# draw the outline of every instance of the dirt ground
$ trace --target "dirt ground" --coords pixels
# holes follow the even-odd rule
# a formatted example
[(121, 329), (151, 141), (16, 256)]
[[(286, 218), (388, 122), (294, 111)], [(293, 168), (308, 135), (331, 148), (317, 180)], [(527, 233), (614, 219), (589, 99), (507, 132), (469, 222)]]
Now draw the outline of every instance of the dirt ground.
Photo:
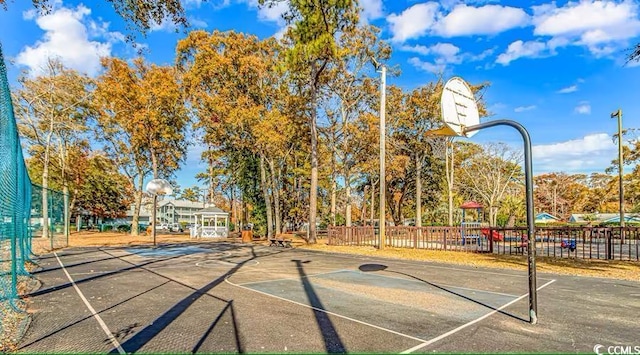
[[(317, 244), (309, 245), (303, 239), (290, 234), (278, 236), (291, 240), (294, 247), (320, 251), (401, 259), (418, 260), (461, 265), (507, 269), (526, 270), (527, 266), (526, 257), (522, 256), (517, 256), (426, 250), (420, 250), (401, 248), (388, 248), (381, 250), (371, 247), (329, 246), (325, 239), (320, 239)], [(640, 281), (640, 263), (630, 262), (537, 257), (537, 271), (574, 275), (611, 278), (636, 281)], [(153, 240), (151, 236), (141, 236), (133, 237), (126, 234), (114, 232), (80, 232), (71, 234), (68, 247), (98, 246), (112, 246), (153, 245)], [(191, 239), (188, 234), (157, 234), (156, 239), (157, 244), (164, 244), (198, 242), (202, 243), (203, 239)], [(49, 243), (47, 239), (34, 238), (33, 247), (35, 254), (49, 253)], [(265, 239), (253, 243), (270, 244)], [(240, 238), (229, 238), (224, 241), (231, 240), (241, 242)]]

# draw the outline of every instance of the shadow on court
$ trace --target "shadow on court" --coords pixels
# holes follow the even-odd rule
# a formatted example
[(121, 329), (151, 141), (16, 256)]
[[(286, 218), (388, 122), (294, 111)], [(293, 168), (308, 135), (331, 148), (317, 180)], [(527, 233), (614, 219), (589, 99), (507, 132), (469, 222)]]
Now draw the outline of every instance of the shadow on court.
[[(596, 342), (630, 343), (640, 331), (633, 315), (640, 314), (640, 284), (633, 282), (543, 274), (539, 276), (540, 284), (553, 284), (539, 293), (540, 324), (533, 326), (526, 321), (527, 299), (521, 299), (527, 290), (527, 275), (519, 271), (450, 266), (430, 263), (333, 254), (246, 244), (220, 242), (183, 245), (164, 245), (157, 248), (134, 247), (67, 250), (57, 253), (65, 268), (51, 255), (39, 260), (42, 271), (36, 274), (42, 283), (42, 289), (25, 296), (34, 312), (32, 324), (20, 345), (19, 352), (166, 353), (256, 353), (309, 352), (332, 353), (362, 352), (366, 353), (437, 352), (589, 352)], [(601, 319), (606, 314), (606, 327)]]
[(436, 289), (441, 290), (461, 298), (492, 310), (494, 310), (501, 314), (505, 315), (524, 322), (528, 322), (528, 320), (516, 315), (511, 314), (484, 302), (458, 292), (450, 288), (441, 286), (404, 272), (388, 269), (387, 265), (377, 264), (362, 264), (358, 269), (363, 272), (379, 272), (384, 271), (412, 278), (413, 279), (426, 284)]

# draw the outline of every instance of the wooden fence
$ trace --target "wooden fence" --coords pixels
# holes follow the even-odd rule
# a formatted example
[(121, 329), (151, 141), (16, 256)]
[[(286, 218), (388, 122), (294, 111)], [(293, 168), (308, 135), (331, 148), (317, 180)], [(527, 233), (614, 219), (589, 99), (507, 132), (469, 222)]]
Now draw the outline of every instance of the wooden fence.
[[(464, 226), (450, 227), (433, 227), (387, 226), (386, 231), (385, 245), (389, 247), (489, 253), (513, 255), (527, 253), (527, 231), (525, 227), (507, 228), (473, 227)], [(537, 227), (535, 231), (536, 237), (536, 255), (563, 258), (599, 259), (640, 261), (640, 227)], [(379, 246), (378, 229), (371, 226), (363, 227), (328, 227), (328, 241), (330, 245)]]

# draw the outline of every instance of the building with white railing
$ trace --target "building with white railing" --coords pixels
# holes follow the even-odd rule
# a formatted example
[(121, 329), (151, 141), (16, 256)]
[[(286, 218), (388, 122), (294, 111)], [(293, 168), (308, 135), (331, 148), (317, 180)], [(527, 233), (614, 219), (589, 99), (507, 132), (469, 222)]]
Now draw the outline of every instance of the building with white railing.
[(212, 207), (214, 206), (211, 204), (204, 204), (201, 202), (196, 202), (185, 200), (169, 199), (158, 201), (156, 220), (157, 219), (158, 223), (181, 223), (185, 224), (196, 223), (195, 214), (205, 208)]
[(219, 208), (215, 207), (208, 207), (194, 213), (195, 221), (195, 226), (190, 229), (190, 236), (193, 238), (209, 237), (210, 238), (224, 238), (228, 237), (229, 229), (229, 213), (225, 212)]

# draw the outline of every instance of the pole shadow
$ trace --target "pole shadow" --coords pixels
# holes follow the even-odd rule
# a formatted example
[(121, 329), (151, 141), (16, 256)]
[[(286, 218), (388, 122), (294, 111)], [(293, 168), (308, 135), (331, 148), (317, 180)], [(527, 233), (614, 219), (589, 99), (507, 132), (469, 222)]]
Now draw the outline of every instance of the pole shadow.
[(387, 265), (377, 264), (364, 264), (359, 266), (359, 270), (363, 272), (371, 272), (384, 271), (397, 274), (406, 276), (426, 284), (435, 288), (464, 299), (479, 305), (498, 312), (499, 313), (523, 322), (529, 323), (529, 320), (509, 313), (499, 309), (499, 307), (495, 307), (493, 306), (454, 291), (447, 288), (417, 277), (403, 272), (388, 269)]
[(325, 349), (327, 353), (346, 353), (347, 350), (327, 313), (319, 310), (326, 310), (323, 305), (304, 270), (303, 264), (311, 262), (294, 259), (295, 264), (302, 282), (304, 290), (310, 304), (313, 308), (314, 316), (322, 334), (325, 345)]

